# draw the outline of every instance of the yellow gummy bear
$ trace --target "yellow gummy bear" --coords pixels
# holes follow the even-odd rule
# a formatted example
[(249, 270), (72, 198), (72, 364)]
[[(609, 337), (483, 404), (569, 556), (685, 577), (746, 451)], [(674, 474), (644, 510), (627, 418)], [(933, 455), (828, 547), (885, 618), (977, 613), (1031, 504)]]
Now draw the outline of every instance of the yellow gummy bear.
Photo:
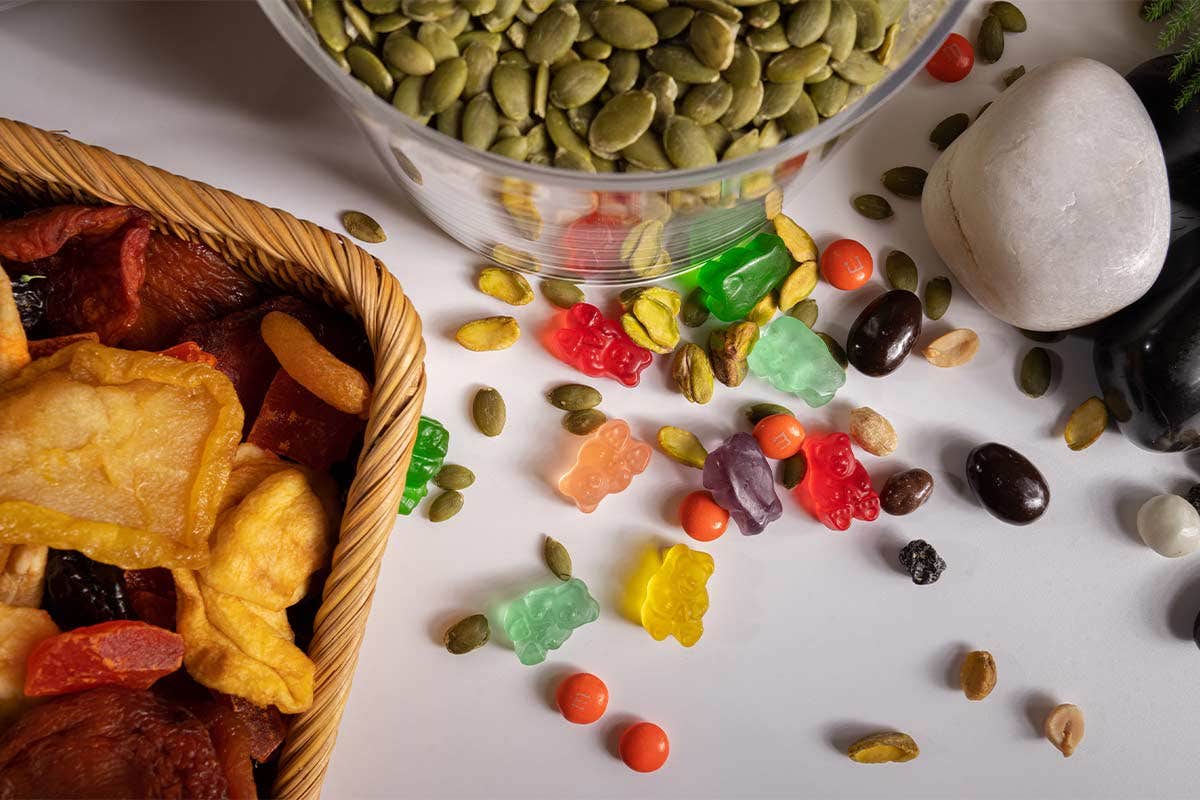
[(677, 544), (668, 550), (659, 569), (649, 580), (641, 610), (641, 624), (659, 642), (671, 634), (685, 647), (692, 647), (703, 635), (702, 617), (710, 607), (706, 584), (714, 569), (714, 561), (710, 554), (694, 550), (683, 544)]

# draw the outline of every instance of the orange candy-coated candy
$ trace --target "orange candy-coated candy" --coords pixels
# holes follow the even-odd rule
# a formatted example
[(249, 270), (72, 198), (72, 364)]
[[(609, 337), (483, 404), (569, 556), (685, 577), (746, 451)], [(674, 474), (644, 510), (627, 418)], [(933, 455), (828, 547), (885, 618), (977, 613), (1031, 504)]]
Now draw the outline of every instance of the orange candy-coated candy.
[(799, 421), (790, 414), (775, 414), (762, 419), (754, 427), (753, 434), (763, 453), (766, 457), (774, 459), (784, 459), (789, 458), (799, 452), (805, 437), (805, 430)]
[(667, 760), (669, 753), (669, 742), (666, 733), (657, 725), (645, 721), (633, 725), (622, 734), (619, 744), (620, 756), (626, 765), (637, 772), (653, 772), (660, 768)]
[(160, 678), (180, 668), (184, 652), (183, 638), (175, 633), (140, 621), (116, 620), (76, 629), (42, 640), (29, 654), (24, 691), (27, 696), (45, 696), (77, 692), (100, 686), (120, 686), (133, 689), (147, 689)]
[(849, 239), (841, 239), (830, 244), (821, 255), (820, 268), (824, 279), (838, 289), (851, 290), (859, 288), (869, 280), (873, 272), (873, 260), (869, 251), (859, 242)]
[(730, 514), (716, 502), (708, 491), (695, 491), (686, 496), (680, 505), (680, 515), (682, 527), (687, 534), (698, 541), (707, 542), (718, 538), (726, 532)]
[(606, 711), (609, 699), (607, 687), (601, 679), (591, 673), (576, 673), (563, 680), (556, 693), (556, 702), (564, 718), (575, 724), (590, 724), (600, 719)]

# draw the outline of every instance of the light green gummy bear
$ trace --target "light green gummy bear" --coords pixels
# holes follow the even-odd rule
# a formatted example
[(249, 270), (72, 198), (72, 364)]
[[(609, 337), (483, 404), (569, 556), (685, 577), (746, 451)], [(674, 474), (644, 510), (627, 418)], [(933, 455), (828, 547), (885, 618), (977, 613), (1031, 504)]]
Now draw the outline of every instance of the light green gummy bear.
[(756, 375), (765, 379), (778, 389), (798, 396), (813, 408), (827, 404), (846, 381), (845, 372), (831, 354), (824, 341), (801, 321), (789, 316), (782, 316), (762, 328), (759, 340), (751, 351), (748, 361), (749, 368)]

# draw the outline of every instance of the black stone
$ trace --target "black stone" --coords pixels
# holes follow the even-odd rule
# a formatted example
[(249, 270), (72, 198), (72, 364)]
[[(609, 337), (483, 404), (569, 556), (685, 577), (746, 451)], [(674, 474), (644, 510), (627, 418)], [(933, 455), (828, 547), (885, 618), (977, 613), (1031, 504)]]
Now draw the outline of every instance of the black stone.
[(889, 374), (897, 369), (913, 349), (922, 329), (923, 309), (921, 301), (913, 292), (899, 289), (884, 293), (864, 308), (850, 329), (847, 342), (847, 358), (859, 371), (869, 376), (878, 377)]
[(988, 443), (971, 450), (966, 463), (966, 479), (974, 495), (989, 513), (1001, 520), (1016, 525), (1030, 524), (1044, 514), (1050, 499), (1050, 491), (1042, 474), (1028, 459), (1009, 447), (996, 443)]

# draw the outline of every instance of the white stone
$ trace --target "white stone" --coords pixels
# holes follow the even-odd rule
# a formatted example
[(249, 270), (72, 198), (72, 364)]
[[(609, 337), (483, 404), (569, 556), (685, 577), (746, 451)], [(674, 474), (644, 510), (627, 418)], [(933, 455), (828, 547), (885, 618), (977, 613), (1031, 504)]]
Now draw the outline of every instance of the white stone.
[(1183, 497), (1176, 495), (1160, 495), (1152, 498), (1142, 505), (1137, 516), (1138, 532), (1144, 542), (1158, 553), (1170, 559), (1190, 554), (1200, 548), (1200, 513)]
[(931, 171), (923, 193), (923, 215), (932, 243), (960, 283), (989, 313), (1017, 327), (1039, 331), (1066, 330), (1098, 321), (1133, 302), (1149, 289), (1162, 267), (1170, 236), (1170, 203), (1165, 163), (1153, 124), (1138, 98), (1120, 74), (1097, 61), (1075, 58), (1049, 63), (1028, 73), (1002, 94), (941, 156)]

